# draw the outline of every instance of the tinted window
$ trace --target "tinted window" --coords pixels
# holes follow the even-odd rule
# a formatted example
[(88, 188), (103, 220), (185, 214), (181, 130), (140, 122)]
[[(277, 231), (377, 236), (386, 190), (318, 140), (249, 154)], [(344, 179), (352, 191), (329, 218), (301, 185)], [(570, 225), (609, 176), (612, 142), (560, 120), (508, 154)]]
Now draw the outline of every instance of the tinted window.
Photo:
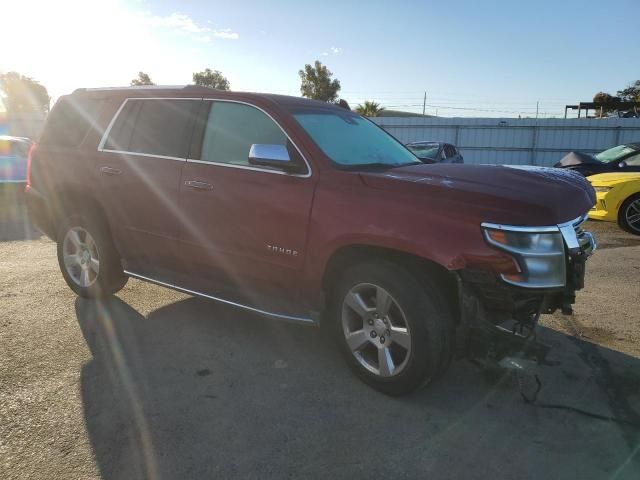
[(150, 99), (148, 100), (129, 100), (120, 113), (104, 146), (107, 149), (181, 158), (186, 158), (194, 114), (200, 102), (192, 100), (172, 100)]
[(455, 156), (455, 151), (454, 147), (448, 144), (445, 144), (444, 149), (445, 157), (447, 158), (451, 158)]
[(118, 115), (114, 124), (113, 124), (103, 148), (109, 150), (124, 151), (128, 150), (134, 126), (135, 126), (136, 118), (141, 106), (142, 101), (133, 101), (129, 100), (124, 105)]
[(91, 125), (97, 126), (98, 118), (104, 104), (104, 100), (86, 99), (81, 99), (70, 96), (62, 99), (57, 103), (49, 115), (46, 125), (39, 143), (64, 147), (74, 147), (79, 145), (85, 137)]
[(191, 153), (191, 158), (205, 161), (243, 165), (249, 165), (248, 156), (252, 144), (268, 144), (287, 145), (287, 137), (276, 123), (268, 116), (258, 109), (248, 105), (229, 102), (205, 102), (200, 118), (201, 124), (199, 137), (195, 141), (194, 149)]

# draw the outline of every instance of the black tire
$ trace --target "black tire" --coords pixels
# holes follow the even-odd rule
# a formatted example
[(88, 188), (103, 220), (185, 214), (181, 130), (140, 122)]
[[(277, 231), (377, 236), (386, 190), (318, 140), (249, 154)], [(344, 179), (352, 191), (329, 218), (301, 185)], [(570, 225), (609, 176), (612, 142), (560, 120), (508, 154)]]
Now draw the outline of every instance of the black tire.
[[(61, 222), (57, 232), (57, 256), (61, 272), (68, 285), (77, 295), (88, 298), (101, 298), (115, 293), (124, 287), (127, 282), (128, 278), (124, 273), (119, 256), (115, 248), (106, 224), (100, 215), (90, 212), (70, 215)], [(72, 275), (65, 264), (65, 256), (70, 252), (65, 252), (65, 238), (72, 229), (88, 232), (95, 245), (96, 257), (99, 261), (99, 267), (92, 282), (87, 286), (82, 286)], [(77, 271), (72, 266), (71, 271)]]
[[(386, 261), (378, 261), (358, 264), (345, 271), (338, 281), (331, 296), (329, 321), (341, 351), (352, 370), (366, 383), (375, 389), (386, 394), (396, 396), (406, 394), (426, 385), (436, 378), (448, 365), (452, 357), (453, 349), (453, 319), (444, 295), (437, 286), (428, 278), (421, 278), (402, 266)], [(374, 373), (361, 364), (347, 343), (343, 325), (343, 304), (348, 293), (362, 285), (372, 285), (381, 287), (392, 296), (402, 314), (410, 332), (411, 347), (401, 365), (402, 369), (396, 374), (389, 376)], [(367, 344), (364, 349), (371, 348)]]
[(625, 200), (622, 204), (619, 210), (618, 215), (618, 225), (624, 230), (629, 233), (636, 235), (640, 235), (640, 224), (634, 226), (630, 224), (627, 220), (627, 210), (631, 208), (631, 204), (636, 201), (640, 200), (640, 194), (634, 194)]

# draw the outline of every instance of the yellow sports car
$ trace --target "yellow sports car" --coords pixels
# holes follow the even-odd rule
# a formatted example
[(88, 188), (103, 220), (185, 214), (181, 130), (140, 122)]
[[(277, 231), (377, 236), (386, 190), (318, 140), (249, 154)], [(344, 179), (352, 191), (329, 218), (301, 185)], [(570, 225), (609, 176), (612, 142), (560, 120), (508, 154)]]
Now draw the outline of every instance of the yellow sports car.
[(640, 173), (635, 172), (627, 173), (605, 173), (594, 175), (587, 178), (595, 189), (597, 198), (596, 203), (589, 213), (589, 217), (596, 220), (618, 222), (621, 228), (635, 235), (640, 235)]

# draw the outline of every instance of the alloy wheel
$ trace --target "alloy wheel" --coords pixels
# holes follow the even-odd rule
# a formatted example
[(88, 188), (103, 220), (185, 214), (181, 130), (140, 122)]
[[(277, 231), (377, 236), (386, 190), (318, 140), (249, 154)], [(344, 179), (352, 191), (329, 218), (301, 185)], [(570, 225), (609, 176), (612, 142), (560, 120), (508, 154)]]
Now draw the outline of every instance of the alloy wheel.
[(88, 231), (81, 227), (72, 227), (66, 234), (63, 241), (63, 258), (65, 268), (68, 274), (77, 285), (84, 288), (90, 287), (96, 280), (98, 276), (100, 267), (99, 254), (95, 241)]
[(640, 232), (640, 199), (637, 199), (628, 205), (625, 211), (625, 217), (626, 221), (630, 228), (637, 232)]
[(412, 345), (410, 329), (405, 315), (398, 303), (387, 290), (374, 284), (362, 283), (351, 288), (344, 298), (342, 308), (342, 327), (347, 345), (358, 362), (371, 373), (383, 377), (389, 377), (397, 375), (402, 372), (407, 365)]

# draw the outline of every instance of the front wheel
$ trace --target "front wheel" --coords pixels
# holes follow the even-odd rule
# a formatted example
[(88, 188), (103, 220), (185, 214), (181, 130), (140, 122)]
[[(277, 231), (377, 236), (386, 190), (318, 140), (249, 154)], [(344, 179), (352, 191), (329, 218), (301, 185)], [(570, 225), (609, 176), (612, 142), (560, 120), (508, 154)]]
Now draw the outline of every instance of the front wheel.
[(74, 214), (65, 219), (60, 226), (57, 237), (57, 253), (59, 265), (64, 278), (69, 287), (80, 296), (92, 298), (107, 296), (120, 290), (127, 282), (117, 253), (105, 224), (97, 216)]
[(438, 288), (426, 279), (420, 279), (402, 266), (387, 262), (372, 262), (354, 266), (345, 272), (334, 291), (332, 302), (332, 314), (337, 340), (349, 365), (363, 381), (379, 391), (391, 395), (399, 395), (408, 393), (430, 382), (447, 363), (452, 345), (451, 326), (453, 321), (445, 300)]
[(625, 200), (620, 208), (618, 216), (618, 222), (621, 228), (630, 233), (636, 235), (640, 235), (640, 194), (635, 194)]

